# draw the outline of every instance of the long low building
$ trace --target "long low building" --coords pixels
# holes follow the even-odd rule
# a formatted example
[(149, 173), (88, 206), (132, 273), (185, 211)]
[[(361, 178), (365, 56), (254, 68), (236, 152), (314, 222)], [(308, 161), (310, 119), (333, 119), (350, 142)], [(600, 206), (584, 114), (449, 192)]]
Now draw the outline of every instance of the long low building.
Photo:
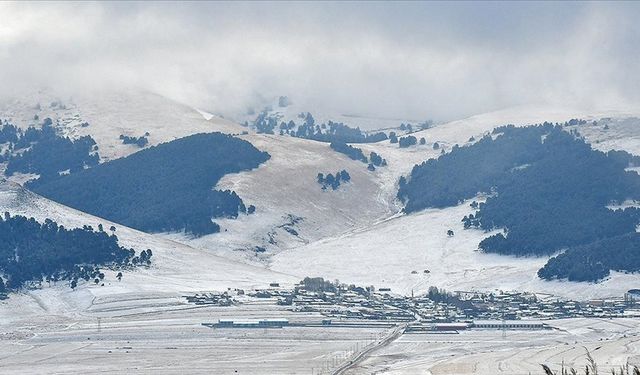
[(211, 324), (212, 327), (217, 328), (281, 328), (289, 325), (288, 319), (276, 318), (274, 319), (246, 320), (222, 319), (219, 320), (218, 323)]
[(529, 330), (544, 329), (549, 327), (541, 321), (531, 320), (479, 320), (472, 323), (472, 328), (489, 329), (518, 329)]
[(449, 323), (421, 323), (411, 324), (406, 328), (405, 332), (413, 333), (428, 332), (456, 332), (470, 328), (470, 323), (460, 322), (451, 322)]

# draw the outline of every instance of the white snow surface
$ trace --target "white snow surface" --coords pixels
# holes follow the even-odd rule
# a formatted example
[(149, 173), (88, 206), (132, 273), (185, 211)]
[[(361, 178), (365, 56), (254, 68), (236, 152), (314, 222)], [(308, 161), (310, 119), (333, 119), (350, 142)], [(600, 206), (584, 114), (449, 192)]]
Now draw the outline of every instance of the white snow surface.
[[(562, 281), (543, 281), (536, 276), (536, 271), (545, 264), (549, 257), (515, 257), (477, 252), (477, 245), (484, 237), (493, 234), (474, 229), (464, 230), (460, 218), (473, 212), (468, 201), (456, 207), (441, 209), (428, 209), (414, 214), (395, 217), (364, 229), (314, 242), (304, 247), (287, 250), (275, 256), (271, 268), (280, 271), (287, 270), (299, 276), (315, 274), (360, 285), (373, 285), (379, 287), (390, 287), (393, 292), (407, 295), (425, 293), (431, 285), (453, 291), (520, 290), (582, 300), (599, 297), (620, 296), (640, 283), (640, 275), (616, 273), (603, 282), (592, 284)], [(450, 228), (456, 234), (450, 237), (446, 234)]]
[(539, 374), (543, 373), (540, 364), (546, 364), (559, 373), (561, 368), (573, 367), (579, 371), (588, 364), (586, 353), (587, 349), (596, 362), (600, 373), (611, 373), (611, 370), (620, 371), (620, 367), (625, 365), (634, 366), (640, 365), (640, 342), (638, 338), (640, 334), (640, 326), (637, 319), (593, 319), (577, 318), (545, 322), (555, 329), (539, 331), (507, 331), (504, 336), (500, 330), (473, 330), (463, 331), (458, 334), (406, 334), (386, 347), (376, 352), (355, 367), (345, 373), (350, 375), (371, 374), (408, 375), (417, 374), (440, 375), (490, 375), (501, 374), (516, 375)]
[(640, 155), (640, 118), (636, 116), (614, 117), (604, 116), (595, 123), (591, 122), (584, 125), (577, 125), (569, 128), (578, 130), (580, 134), (586, 138), (589, 143), (596, 149), (606, 152), (612, 150), (624, 150), (636, 155)]
[[(18, 126), (25, 128), (30, 125), (39, 126), (48, 116), (64, 135), (74, 138), (90, 134), (98, 144), (101, 161), (106, 161), (125, 156), (140, 150), (136, 145), (123, 145), (118, 136), (123, 135), (139, 137), (148, 132), (149, 146), (169, 141), (192, 134), (216, 131), (229, 134), (241, 133), (243, 129), (240, 125), (203, 112), (199, 112), (188, 106), (149, 92), (136, 89), (118, 91), (100, 91), (84, 92), (70, 98), (66, 97), (61, 98), (50, 90), (36, 93), (31, 96), (0, 102), (0, 118), (8, 120)], [(86, 128), (81, 125), (86, 122), (90, 124)], [(39, 119), (35, 120), (34, 115), (38, 115)], [(52, 103), (59, 104), (52, 107)]]

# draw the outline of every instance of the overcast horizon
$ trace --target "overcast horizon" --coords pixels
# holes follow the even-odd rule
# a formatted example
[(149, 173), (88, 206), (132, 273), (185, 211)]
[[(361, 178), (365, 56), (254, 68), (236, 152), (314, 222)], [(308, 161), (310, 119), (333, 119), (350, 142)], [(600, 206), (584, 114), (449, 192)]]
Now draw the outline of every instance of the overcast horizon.
[(240, 113), (283, 94), (312, 109), (388, 117), (445, 120), (524, 104), (545, 104), (594, 108), (634, 107), (640, 97), (637, 88), (640, 78), (636, 68), (640, 55), (636, 47), (640, 41), (640, 5), (631, 3), (320, 3), (1, 3), (0, 46), (0, 75), (4, 96), (47, 86), (69, 94), (97, 87), (141, 87), (198, 107), (221, 113)]

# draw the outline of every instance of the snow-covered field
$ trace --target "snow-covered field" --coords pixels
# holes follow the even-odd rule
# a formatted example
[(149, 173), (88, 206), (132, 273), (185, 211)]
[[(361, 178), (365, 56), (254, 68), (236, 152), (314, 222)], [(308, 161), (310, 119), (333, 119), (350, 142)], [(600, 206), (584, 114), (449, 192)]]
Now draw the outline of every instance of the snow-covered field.
[(205, 322), (215, 322), (220, 318), (253, 319), (275, 317), (285, 317), (302, 321), (311, 319), (317, 321), (320, 317), (290, 313), (275, 306), (262, 304), (225, 307), (205, 307), (186, 304), (184, 299), (169, 299), (161, 293), (149, 293), (126, 300), (120, 296), (96, 297), (79, 316), (70, 317), (62, 311), (48, 310), (35, 315), (27, 314), (4, 317), (7, 312), (33, 305), (45, 297), (38, 294), (20, 295), (0, 303), (0, 370), (4, 374), (84, 374), (88, 373), (175, 374), (181, 373), (196, 374), (302, 374), (319, 373), (320, 368), (330, 366), (355, 349), (375, 339), (383, 331), (374, 329), (309, 328), (297, 327), (278, 329), (213, 329), (201, 325)]
[[(316, 321), (321, 317), (310, 314), (292, 313), (273, 305), (251, 303), (229, 307), (202, 307), (186, 304), (183, 299), (169, 297), (160, 292), (128, 296), (106, 296), (94, 298), (82, 312), (72, 316), (70, 310), (58, 296), (50, 296), (45, 289), (37, 293), (21, 294), (0, 303), (0, 369), (3, 374), (83, 374), (88, 373), (177, 374), (327, 374), (352, 353), (382, 336), (384, 330), (334, 327), (289, 327), (281, 329), (213, 329), (202, 326), (202, 322), (214, 322), (222, 318), (247, 319), (285, 317), (293, 321)], [(542, 331), (507, 331), (505, 338), (499, 330), (470, 330), (455, 334), (407, 334), (374, 352), (357, 366), (349, 370), (348, 374), (462, 374), (489, 375), (499, 374), (520, 375), (541, 373), (539, 363), (545, 363), (557, 369), (563, 364), (582, 367), (586, 362), (585, 347), (589, 349), (604, 373), (627, 363), (638, 364), (640, 359), (640, 322), (636, 319), (574, 319), (548, 322), (555, 329)], [(54, 298), (58, 301), (60, 307), (34, 312)]]
[(559, 372), (562, 365), (574, 367), (581, 371), (587, 363), (585, 347), (597, 362), (600, 373), (609, 373), (614, 368), (619, 372), (620, 366), (631, 365), (640, 365), (640, 322), (633, 319), (572, 319), (547, 322), (555, 329), (542, 331), (507, 331), (505, 337), (500, 330), (475, 330), (463, 331), (458, 334), (406, 334), (388, 346), (375, 353), (357, 367), (346, 373), (351, 375), (380, 373), (398, 375), (420, 374), (439, 375), (486, 375), (503, 374), (514, 375), (543, 374), (540, 364), (547, 364), (555, 371)]

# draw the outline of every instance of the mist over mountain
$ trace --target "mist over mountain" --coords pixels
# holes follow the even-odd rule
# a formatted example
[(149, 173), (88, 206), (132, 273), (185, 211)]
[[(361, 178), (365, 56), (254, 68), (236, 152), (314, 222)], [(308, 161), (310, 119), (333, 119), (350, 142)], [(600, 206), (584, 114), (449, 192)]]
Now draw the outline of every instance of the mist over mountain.
[(287, 95), (310, 111), (398, 118), (449, 120), (513, 106), (539, 103), (587, 108), (625, 108), (638, 102), (636, 68), (640, 56), (636, 47), (640, 34), (636, 19), (639, 10), (637, 3), (536, 3), (514, 4), (480, 3), (404, 3), (400, 6), (388, 3), (321, 3), (148, 3), (87, 3), (3, 3), (0, 8), (5, 20), (0, 29), (0, 79), (5, 85), (4, 95), (45, 86), (55, 88), (70, 97), (92, 87), (140, 87), (205, 110), (231, 117), (244, 114), (249, 107), (260, 109), (278, 96)]

